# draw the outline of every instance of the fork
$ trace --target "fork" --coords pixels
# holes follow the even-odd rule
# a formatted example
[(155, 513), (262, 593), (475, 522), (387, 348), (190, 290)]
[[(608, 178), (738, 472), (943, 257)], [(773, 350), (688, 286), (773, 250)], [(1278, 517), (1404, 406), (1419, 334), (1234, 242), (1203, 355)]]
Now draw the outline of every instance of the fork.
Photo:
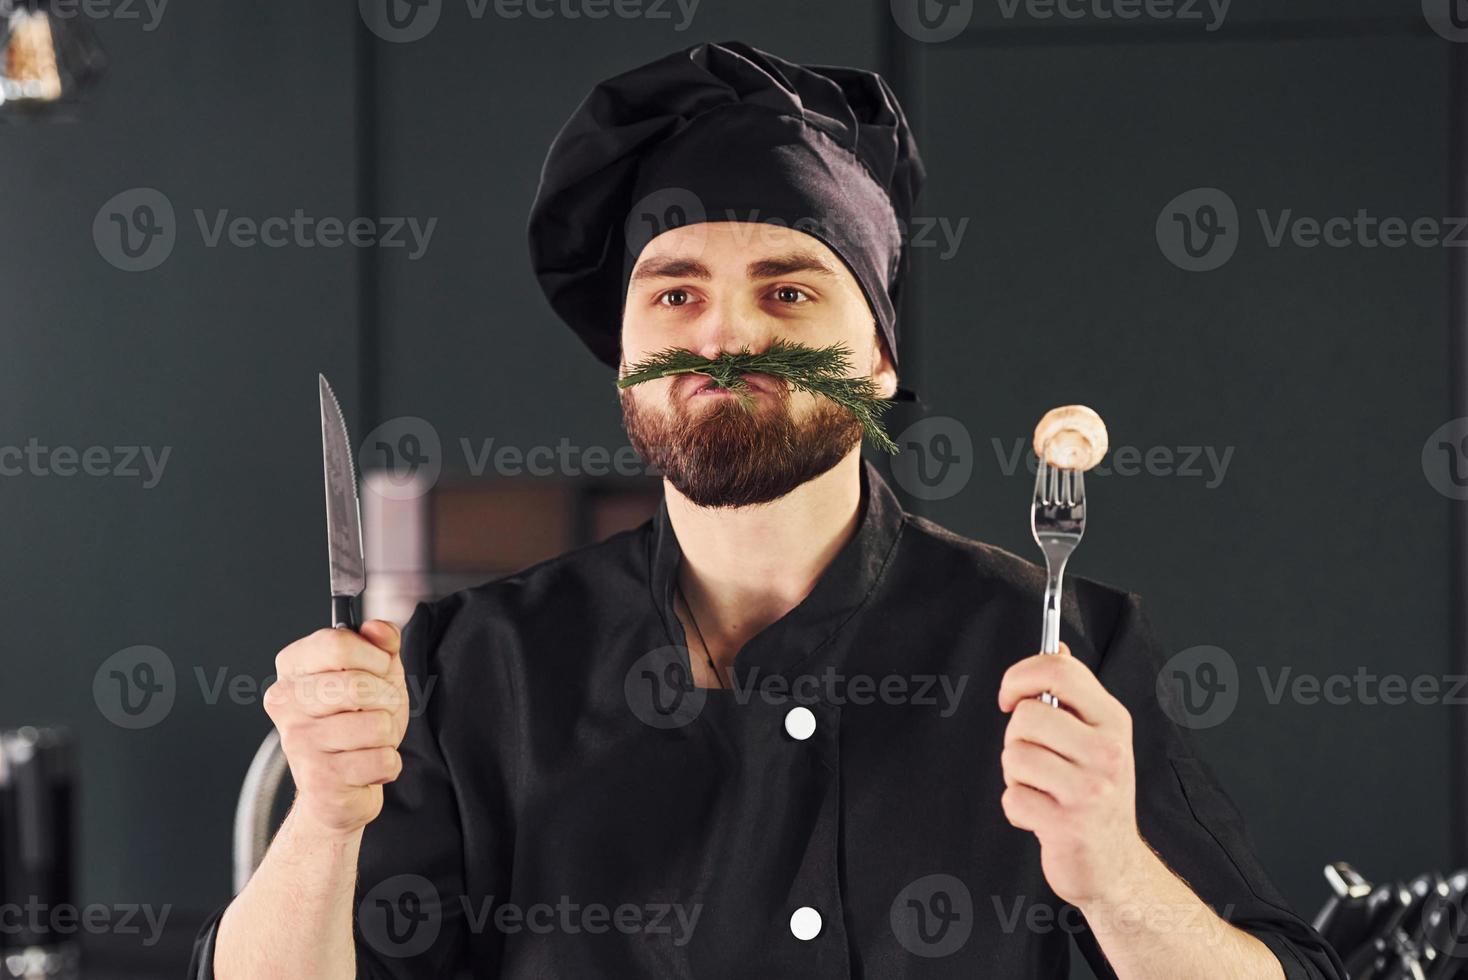
[[(1086, 501), (1083, 472), (1050, 466), (1041, 454), (1037, 471), (1031, 517), (1032, 535), (1046, 557), (1047, 581), (1044, 602), (1041, 654), (1058, 654), (1063, 571), (1068, 559), (1081, 540), (1085, 525)], [(1054, 695), (1045, 691), (1038, 698), (1048, 705), (1059, 707), (1060, 703)]]

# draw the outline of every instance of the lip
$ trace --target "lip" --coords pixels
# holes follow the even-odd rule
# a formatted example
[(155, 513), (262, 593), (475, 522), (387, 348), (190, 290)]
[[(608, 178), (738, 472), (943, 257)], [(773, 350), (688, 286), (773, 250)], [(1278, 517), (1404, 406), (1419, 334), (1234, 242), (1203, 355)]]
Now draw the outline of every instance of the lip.
[[(721, 386), (713, 387), (713, 379), (697, 374), (685, 374), (678, 379), (679, 394), (683, 397), (732, 397), (735, 393)], [(769, 393), (773, 391), (774, 380), (771, 376), (760, 373), (745, 373), (740, 376), (749, 386), (752, 393)]]

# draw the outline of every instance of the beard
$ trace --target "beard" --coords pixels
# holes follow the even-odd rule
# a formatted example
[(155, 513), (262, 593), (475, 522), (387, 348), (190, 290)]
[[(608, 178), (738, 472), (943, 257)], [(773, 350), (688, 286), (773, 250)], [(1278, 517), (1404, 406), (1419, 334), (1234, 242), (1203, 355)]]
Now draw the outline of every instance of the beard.
[(774, 501), (834, 467), (860, 442), (865, 432), (851, 410), (819, 396), (807, 417), (797, 421), (790, 412), (790, 388), (780, 386), (777, 405), (767, 405), (762, 395), (752, 407), (745, 407), (737, 397), (721, 397), (711, 406), (690, 410), (690, 399), (670, 395), (671, 410), (667, 412), (645, 406), (631, 387), (619, 391), (624, 426), (634, 450), (696, 506), (716, 508), (734, 508)]

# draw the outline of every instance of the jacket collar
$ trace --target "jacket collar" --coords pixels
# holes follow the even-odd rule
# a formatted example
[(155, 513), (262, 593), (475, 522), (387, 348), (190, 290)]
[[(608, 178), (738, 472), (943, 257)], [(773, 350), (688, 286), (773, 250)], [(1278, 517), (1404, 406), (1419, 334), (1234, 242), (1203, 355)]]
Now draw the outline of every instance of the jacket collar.
[[(789, 675), (816, 656), (823, 653), (871, 594), (894, 552), (897, 540), (907, 516), (896, 496), (871, 462), (863, 458), (860, 466), (862, 516), (856, 530), (837, 553), (804, 600), (745, 644), (735, 660), (736, 684), (775, 673)], [(687, 647), (687, 639), (674, 607), (675, 586), (682, 555), (664, 497), (654, 518), (648, 547), (649, 579), (654, 603), (673, 642)]]

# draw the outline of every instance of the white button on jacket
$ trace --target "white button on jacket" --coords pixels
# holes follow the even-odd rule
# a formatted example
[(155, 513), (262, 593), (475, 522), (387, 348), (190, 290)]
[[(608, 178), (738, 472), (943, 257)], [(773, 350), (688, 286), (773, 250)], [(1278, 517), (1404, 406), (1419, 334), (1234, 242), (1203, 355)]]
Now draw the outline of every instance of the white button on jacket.
[(808, 941), (815, 938), (820, 932), (822, 925), (822, 917), (816, 909), (807, 906), (798, 909), (791, 915), (790, 926), (792, 934), (797, 938), (803, 941)]
[(806, 740), (814, 734), (816, 727), (816, 720), (814, 714), (809, 708), (802, 706), (793, 707), (787, 714), (784, 723), (787, 733), (796, 740)]

